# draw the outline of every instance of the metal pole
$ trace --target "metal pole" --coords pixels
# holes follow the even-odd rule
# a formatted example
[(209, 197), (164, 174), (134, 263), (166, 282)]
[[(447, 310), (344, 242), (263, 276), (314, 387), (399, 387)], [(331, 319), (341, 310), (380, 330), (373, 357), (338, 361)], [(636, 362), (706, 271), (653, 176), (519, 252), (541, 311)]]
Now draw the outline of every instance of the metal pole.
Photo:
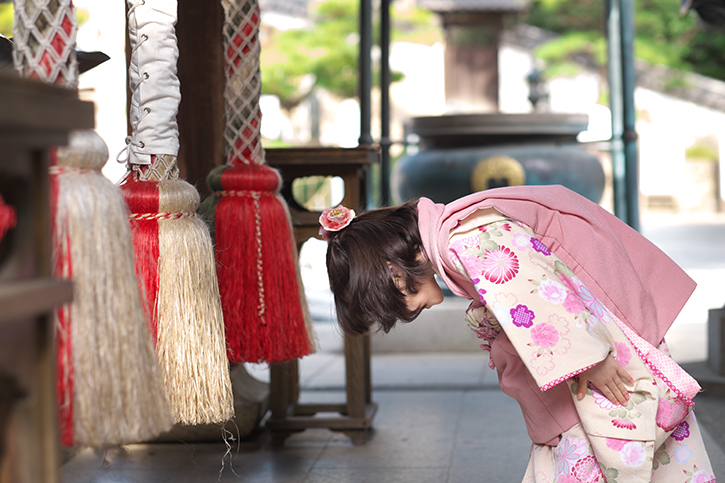
[(361, 119), (359, 145), (371, 145), (373, 142), (371, 134), (371, 98), (372, 76), (372, 63), (371, 59), (372, 43), (372, 4), (371, 0), (360, 0), (359, 51), (359, 93)]
[(627, 200), (626, 205), (627, 215), (626, 222), (636, 230), (640, 229), (639, 202), (638, 155), (637, 142), (637, 135), (635, 127), (636, 113), (634, 98), (634, 92), (636, 81), (636, 75), (634, 65), (634, 42), (635, 36), (634, 13), (634, 0), (620, 0), (620, 5), (622, 44), (622, 80), (623, 128), (622, 139), (624, 147), (626, 194)]
[(380, 78), (381, 100), (381, 137), (380, 141), (381, 153), (381, 167), (380, 171), (381, 191), (381, 206), (387, 206), (391, 204), (390, 183), (390, 147), (391, 143), (390, 138), (390, 87), (391, 75), (389, 63), (390, 49), (390, 0), (381, 0), (381, 28), (380, 41), (381, 61)]
[(624, 130), (623, 123), (623, 111), (621, 47), (621, 34), (620, 7), (619, 0), (606, 0), (608, 63), (609, 97), (611, 116), (612, 137), (611, 142), (611, 155), (613, 182), (613, 194), (614, 214), (627, 223), (627, 198), (626, 193), (624, 149), (622, 135)]

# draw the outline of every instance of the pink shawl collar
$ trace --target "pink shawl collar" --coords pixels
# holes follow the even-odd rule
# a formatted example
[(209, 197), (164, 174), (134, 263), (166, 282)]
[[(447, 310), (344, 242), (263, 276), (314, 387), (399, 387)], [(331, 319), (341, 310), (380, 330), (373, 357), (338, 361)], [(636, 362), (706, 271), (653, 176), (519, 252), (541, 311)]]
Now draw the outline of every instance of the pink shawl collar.
[(652, 345), (657, 347), (697, 285), (678, 265), (647, 239), (600, 206), (564, 187), (553, 186), (524, 186), (500, 188), (475, 193), (457, 200), (447, 205), (437, 204), (426, 198), (421, 198), (418, 203), (419, 228), (425, 253), (450, 290), (458, 296), (478, 300), (473, 285), (458, 273), (448, 257), (448, 239), (450, 231), (464, 218), (478, 209), (493, 207), (502, 213), (531, 227), (538, 238), (569, 266), (602, 303)]

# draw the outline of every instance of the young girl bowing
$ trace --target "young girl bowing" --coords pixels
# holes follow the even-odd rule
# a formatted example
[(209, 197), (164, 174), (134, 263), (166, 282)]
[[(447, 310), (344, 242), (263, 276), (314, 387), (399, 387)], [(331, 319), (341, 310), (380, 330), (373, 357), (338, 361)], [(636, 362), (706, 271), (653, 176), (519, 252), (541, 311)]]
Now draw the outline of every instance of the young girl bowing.
[(443, 301), (443, 295), (434, 278), (436, 272), (454, 294), (473, 300), (465, 315), (468, 324), (485, 343), (480, 347), (490, 351), (490, 365), (497, 369), (501, 390), (518, 401), (533, 445), (523, 482), (600, 482), (615, 483), (654, 482), (711, 483), (716, 481), (691, 407), (700, 386), (669, 357), (663, 337), (695, 288), (695, 283), (668, 257), (644, 237), (598, 205), (561, 186), (522, 186), (485, 190), (441, 206), (426, 198), (393, 207), (367, 211), (359, 216), (341, 206), (320, 216), (323, 234), (328, 241), (327, 266), (339, 323), (348, 334), (361, 334), (380, 329), (388, 332), (398, 320), (411, 321), (424, 309)]

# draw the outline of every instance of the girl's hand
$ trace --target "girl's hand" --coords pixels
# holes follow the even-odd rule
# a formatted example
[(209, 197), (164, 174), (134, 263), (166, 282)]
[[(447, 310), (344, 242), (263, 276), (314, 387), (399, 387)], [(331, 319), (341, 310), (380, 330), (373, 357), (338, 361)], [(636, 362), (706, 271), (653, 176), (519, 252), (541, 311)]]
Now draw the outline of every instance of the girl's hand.
[(603, 361), (579, 374), (579, 385), (577, 393), (577, 399), (582, 400), (586, 394), (588, 383), (590, 382), (594, 385), (613, 403), (626, 406), (629, 399), (629, 394), (622, 381), (625, 380), (632, 384), (634, 381), (627, 371), (609, 354)]

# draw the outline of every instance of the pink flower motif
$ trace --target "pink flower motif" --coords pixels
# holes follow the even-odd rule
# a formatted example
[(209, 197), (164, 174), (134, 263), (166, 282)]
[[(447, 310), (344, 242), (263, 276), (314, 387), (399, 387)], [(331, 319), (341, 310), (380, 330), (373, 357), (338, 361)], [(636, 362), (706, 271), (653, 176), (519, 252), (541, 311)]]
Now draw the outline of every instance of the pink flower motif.
[(577, 314), (583, 312), (585, 309), (585, 307), (580, 299), (571, 291), (567, 291), (567, 294), (565, 299), (563, 305), (565, 309), (568, 313)]
[(692, 483), (711, 483), (715, 481), (714, 475), (710, 475), (707, 471), (701, 470), (694, 473), (690, 481)]
[(518, 250), (524, 250), (531, 246), (529, 242), (530, 238), (526, 236), (516, 232), (511, 240), (511, 244)]
[(532, 326), (535, 315), (533, 311), (529, 310), (527, 306), (519, 304), (517, 307), (510, 310), (510, 314), (514, 325), (520, 327), (528, 328)]
[(483, 273), (484, 269), (484, 262), (479, 256), (471, 254), (463, 254), (458, 256), (461, 263), (469, 274), (472, 276)]
[[(689, 410), (686, 404), (678, 399), (667, 399), (663, 398), (659, 400), (656, 418), (656, 423), (658, 426), (666, 431), (671, 431), (678, 428), (678, 426), (688, 414)], [(687, 433), (689, 436), (689, 429), (687, 429)]]
[(682, 441), (690, 436), (689, 425), (687, 421), (683, 421), (674, 430), (671, 436), (675, 438), (678, 441)]
[(531, 333), (532, 341), (540, 347), (545, 349), (555, 347), (559, 340), (559, 334), (557, 330), (553, 325), (546, 323), (540, 324), (531, 329)]
[(597, 389), (592, 388), (592, 391), (595, 402), (599, 407), (606, 410), (610, 410), (621, 407), (621, 405), (612, 402)]
[(541, 298), (553, 304), (561, 304), (565, 301), (567, 294), (567, 290), (562, 284), (557, 281), (548, 279), (541, 282), (538, 287), (538, 293)]
[(596, 459), (593, 455), (587, 455), (576, 463), (572, 470), (572, 474), (582, 483), (598, 483), (604, 475), (603, 475)]
[(487, 251), (484, 257), (483, 264), (483, 274), (485, 278), (491, 282), (498, 284), (504, 283), (510, 281), (517, 275), (519, 268), (519, 262), (517, 256), (507, 247), (501, 247), (493, 251)]
[(634, 422), (628, 420), (618, 419), (618, 418), (612, 420), (612, 424), (616, 427), (630, 430), (635, 429), (636, 429), (636, 426)]
[(622, 367), (626, 367), (631, 360), (632, 356), (631, 351), (625, 343), (621, 342), (616, 342), (615, 346), (617, 354), (616, 360)]
[(640, 467), (644, 462), (646, 457), (646, 453), (642, 443), (635, 441), (628, 441), (623, 447), (620, 452), (620, 458), (628, 467)]
[(628, 441), (629, 440), (625, 440), (616, 438), (606, 438), (606, 446), (611, 449), (619, 452), (624, 446)]
[(500, 224), (500, 228), (505, 231), (511, 231), (511, 226), (509, 223), (505, 223), (501, 225)]
[(340, 205), (337, 207), (323, 211), (319, 218), (319, 222), (321, 226), (320, 233), (326, 240), (328, 237), (327, 232), (332, 232), (339, 231), (348, 226), (355, 217), (355, 211)]

